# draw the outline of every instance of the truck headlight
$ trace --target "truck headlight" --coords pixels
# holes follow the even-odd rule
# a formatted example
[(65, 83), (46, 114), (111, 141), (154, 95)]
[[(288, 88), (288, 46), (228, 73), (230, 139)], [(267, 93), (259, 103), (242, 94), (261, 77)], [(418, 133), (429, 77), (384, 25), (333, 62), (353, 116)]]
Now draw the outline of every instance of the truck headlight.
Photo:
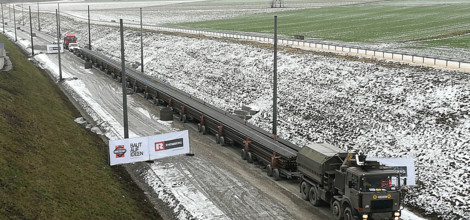
[(399, 212), (394, 212), (394, 217), (400, 217), (401, 213)]
[(368, 214), (364, 214), (363, 213), (362, 218), (364, 220), (368, 219)]

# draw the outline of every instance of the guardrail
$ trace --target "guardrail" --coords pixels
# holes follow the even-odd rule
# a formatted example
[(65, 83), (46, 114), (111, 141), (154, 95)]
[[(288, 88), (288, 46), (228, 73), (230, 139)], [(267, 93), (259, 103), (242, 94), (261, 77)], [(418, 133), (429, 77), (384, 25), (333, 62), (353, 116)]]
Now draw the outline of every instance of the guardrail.
[[(306, 50), (313, 50), (338, 53), (355, 56), (362, 56), (372, 58), (405, 63), (415, 65), (427, 66), (451, 70), (456, 70), (470, 73), (470, 60), (447, 57), (432, 56), (419, 54), (413, 54), (400, 51), (385, 51), (365, 48), (355, 45), (336, 44), (336, 43), (321, 41), (315, 41), (311, 39), (303, 40), (291, 38), (292, 39), (278, 37), (278, 44), (281, 45), (295, 47)], [(198, 30), (181, 28), (165, 27), (149, 24), (143, 24), (146, 29), (151, 29), (161, 31), (183, 33), (207, 36), (210, 37), (229, 38), (266, 43), (273, 43), (273, 38), (267, 36), (262, 34), (252, 33), (240, 33), (218, 32), (203, 30)], [(95, 20), (91, 20), (93, 24), (117, 26), (116, 22), (100, 20)], [(124, 23), (128, 27), (140, 28), (140, 23), (131, 22)], [(85, 21), (87, 20), (70, 14), (64, 13), (67, 16), (77, 20)]]
[[(435, 67), (443, 69), (457, 70), (464, 72), (470, 72), (470, 60), (445, 57), (429, 56), (416, 54), (406, 53), (399, 51), (384, 51), (352, 46), (330, 43), (332, 42), (317, 42), (310, 40), (300, 40), (294, 39), (278, 38), (278, 44), (281, 45), (294, 47), (309, 50), (317, 50), (329, 52), (334, 52), (349, 55), (361, 56), (410, 64)], [(210, 37), (229, 38), (266, 43), (273, 43), (273, 38), (263, 36), (247, 35), (232, 33), (217, 32), (202, 30), (197, 30), (178, 28), (160, 27), (156, 26), (155, 29), (160, 31), (173, 32), (201, 35)]]

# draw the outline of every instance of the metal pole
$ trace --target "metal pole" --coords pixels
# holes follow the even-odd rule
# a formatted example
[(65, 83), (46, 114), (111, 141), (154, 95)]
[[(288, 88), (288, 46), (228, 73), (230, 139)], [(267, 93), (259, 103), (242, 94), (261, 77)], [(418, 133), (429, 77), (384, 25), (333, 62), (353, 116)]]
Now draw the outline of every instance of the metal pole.
[(39, 7), (39, 3), (37, 3), (38, 13), (38, 31), (41, 31), (40, 22), (40, 18)]
[(21, 5), (22, 11), (22, 17), (21, 15), (23, 26), (25, 25), (24, 16), (24, 9), (23, 0), (22, 2), (22, 7)]
[(141, 71), (143, 74), (144, 70), (144, 66), (143, 49), (143, 31), (142, 14), (142, 8), (140, 8), (140, 24), (141, 28), (140, 32), (141, 32), (140, 36), (141, 44)]
[(4, 15), (3, 4), (1, 4), (2, 16), (3, 31), (4, 34), (5, 32), (5, 28), (4, 19)]
[(59, 3), (57, 4), (58, 6), (57, 11), (58, 15), (58, 19), (59, 25), (58, 30), (59, 36), (61, 36), (60, 21), (60, 16)]
[(273, 81), (273, 135), (277, 136), (277, 16), (274, 16), (274, 56)]
[(57, 30), (57, 39), (58, 53), (59, 77), (59, 81), (60, 81), (64, 80), (62, 78), (61, 59), (61, 49), (62, 45), (60, 43), (59, 23), (59, 18), (58, 9), (56, 9), (56, 14)]
[(11, 4), (8, 4), (8, 12), (9, 20), (11, 23)]
[[(17, 36), (16, 21), (16, 13), (14, 8), (13, 7), (14, 17), (14, 24), (15, 38), (15, 43), (17, 40)], [(15, 8), (15, 5), (14, 6)]]
[(124, 44), (123, 25), (123, 21), (124, 20), (120, 19), (120, 28), (121, 48), (121, 73), (122, 83), (123, 103), (123, 111), (124, 131), (124, 138), (126, 139), (129, 137), (128, 132), (128, 125), (127, 104), (127, 88), (126, 84), (127, 80), (126, 81), (125, 63)]
[(90, 8), (88, 4), (88, 28), (89, 42), (88, 49), (92, 50), (90, 49), (92, 49), (91, 46), (91, 36), (90, 21)]
[(33, 37), (32, 25), (31, 10), (31, 6), (29, 6), (29, 10), (30, 26), (31, 42), (32, 56), (34, 56), (34, 52)]

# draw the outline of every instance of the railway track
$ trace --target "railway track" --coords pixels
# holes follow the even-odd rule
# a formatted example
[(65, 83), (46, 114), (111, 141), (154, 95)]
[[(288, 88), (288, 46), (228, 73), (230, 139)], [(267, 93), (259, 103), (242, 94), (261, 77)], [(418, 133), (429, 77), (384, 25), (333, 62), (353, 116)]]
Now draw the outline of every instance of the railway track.
[(215, 134), (217, 143), (222, 145), (229, 144), (242, 146), (241, 157), (250, 163), (257, 161), (266, 166), (268, 175), (277, 180), (282, 177), (291, 178), (296, 173), (296, 158), (299, 147), (286, 140), (281, 139), (249, 123), (245, 120), (239, 118), (174, 87), (154, 79), (140, 72), (130, 68), (126, 68), (126, 79), (122, 79), (121, 63), (112, 59), (98, 52), (87, 49), (81, 49), (74, 51), (77, 55), (94, 65), (94, 66), (118, 81), (125, 80), (128, 88), (132, 88), (137, 93), (143, 93), (144, 97), (150, 100), (155, 104), (159, 104), (169, 107), (175, 114), (179, 114), (179, 118), (184, 122), (194, 122), (198, 124), (198, 130), (203, 134), (211, 133)]

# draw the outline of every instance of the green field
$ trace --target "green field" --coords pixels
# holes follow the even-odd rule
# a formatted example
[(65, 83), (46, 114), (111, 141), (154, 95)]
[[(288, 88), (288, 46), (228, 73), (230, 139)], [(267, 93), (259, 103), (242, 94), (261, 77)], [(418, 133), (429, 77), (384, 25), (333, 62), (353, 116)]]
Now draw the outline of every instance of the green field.
[(0, 34), (0, 42), (4, 42), (13, 64), (13, 69), (6, 72), (0, 72), (0, 213), (0, 219), (160, 219), (159, 215), (147, 201), (145, 195), (133, 182), (123, 167), (109, 167), (107, 160), (107, 145), (96, 135), (72, 121), (80, 115), (67, 98), (45, 72), (40, 70), (13, 44)]
[(455, 1), (445, 4), (438, 1), (421, 1), (417, 0), (407, 1), (399, 1), (390, 1), (343, 6), (336, 6), (296, 10), (273, 13), (265, 13), (239, 17), (230, 19), (178, 24), (180, 26), (203, 29), (250, 32), (265, 33), (273, 33), (273, 16), (278, 15), (278, 33), (285, 36), (302, 35), (311, 38), (349, 42), (380, 43), (398, 43), (402, 42), (438, 40), (451, 37), (456, 43), (448, 41), (440, 41), (442, 45), (447, 43), (451, 45), (470, 49), (468, 38), (461, 36), (470, 32), (470, 1)]

